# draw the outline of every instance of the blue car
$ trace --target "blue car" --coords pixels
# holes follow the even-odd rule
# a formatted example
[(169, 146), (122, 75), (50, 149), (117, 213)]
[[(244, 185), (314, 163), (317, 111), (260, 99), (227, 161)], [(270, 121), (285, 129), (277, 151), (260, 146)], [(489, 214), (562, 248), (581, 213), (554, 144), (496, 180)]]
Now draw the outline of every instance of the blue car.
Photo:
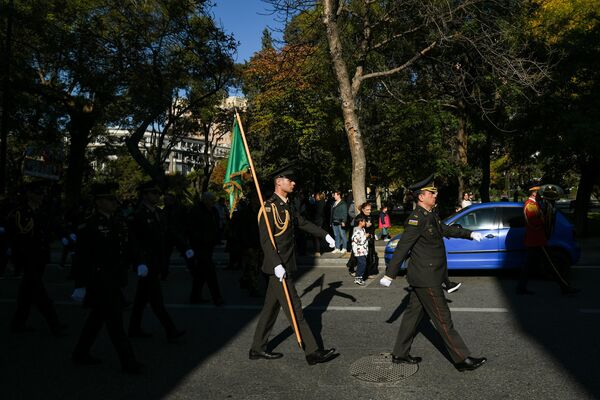
[[(517, 268), (527, 262), (527, 253), (524, 245), (525, 227), (525, 221), (523, 213), (523, 203), (507, 202), (490, 202), (472, 205), (447, 218), (443, 222), (449, 225), (458, 225), (482, 234), (483, 238), (480, 242), (469, 240), (453, 238), (444, 238), (449, 269), (494, 269)], [(580, 249), (575, 241), (573, 226), (560, 211), (557, 211), (554, 230), (548, 242), (547, 248), (556, 266), (563, 270), (578, 262), (580, 255)], [(385, 249), (385, 261), (387, 265), (390, 261), (397, 244), (402, 234), (390, 239)]]

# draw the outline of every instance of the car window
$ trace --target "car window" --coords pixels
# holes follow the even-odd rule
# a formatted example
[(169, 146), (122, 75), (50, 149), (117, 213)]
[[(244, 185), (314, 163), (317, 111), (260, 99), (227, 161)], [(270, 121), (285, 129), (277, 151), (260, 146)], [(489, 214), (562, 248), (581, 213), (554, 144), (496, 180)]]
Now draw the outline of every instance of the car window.
[(493, 229), (497, 229), (495, 221), (495, 208), (485, 208), (481, 209), (474, 210), (466, 214), (454, 221), (454, 224), (460, 224), (464, 228), (474, 230)]
[(502, 207), (502, 228), (518, 228), (525, 227), (525, 220), (522, 207)]

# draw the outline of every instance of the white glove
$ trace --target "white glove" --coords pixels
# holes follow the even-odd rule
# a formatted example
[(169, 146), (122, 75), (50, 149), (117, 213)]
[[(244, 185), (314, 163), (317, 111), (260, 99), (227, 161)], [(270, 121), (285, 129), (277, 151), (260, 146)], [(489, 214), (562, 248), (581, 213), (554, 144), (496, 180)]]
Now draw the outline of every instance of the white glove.
[(335, 248), (335, 240), (336, 239), (332, 238), (328, 233), (325, 238), (330, 248)]
[(387, 287), (388, 287), (391, 285), (392, 281), (393, 280), (389, 277), (384, 275), (380, 280), (380, 285)]
[(471, 239), (475, 240), (475, 241), (479, 242), (483, 239), (483, 235), (481, 233), (477, 232), (472, 232), (471, 235)]
[(72, 299), (77, 302), (82, 302), (84, 299), (86, 295), (86, 288), (83, 287), (79, 288), (75, 288), (71, 296)]
[(64, 246), (67, 246), (69, 244), (69, 240), (65, 237), (61, 238), (61, 241)]
[(189, 259), (193, 257), (194, 257), (194, 253), (193, 249), (188, 249), (187, 251), (186, 249), (185, 256), (188, 260)]
[(274, 273), (277, 278), (279, 278), (280, 282), (282, 282), (286, 275), (286, 272), (284, 268), (281, 264), (280, 264), (276, 266), (274, 270)]
[(137, 268), (137, 273), (138, 277), (146, 277), (148, 274), (148, 269), (146, 265), (144, 264), (140, 264)]
[(72, 240), (70, 241), (76, 242), (77, 238), (76, 234), (75, 233), (71, 233), (69, 236), (69, 238)]
[(5, 227), (4, 226), (0, 226), (0, 234), (4, 234), (6, 231)]

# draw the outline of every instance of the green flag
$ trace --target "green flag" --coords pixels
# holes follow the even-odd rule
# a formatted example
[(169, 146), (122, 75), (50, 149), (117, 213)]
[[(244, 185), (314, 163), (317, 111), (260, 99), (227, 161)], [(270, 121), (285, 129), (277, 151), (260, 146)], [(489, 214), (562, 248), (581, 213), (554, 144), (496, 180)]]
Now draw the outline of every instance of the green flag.
[(229, 194), (230, 213), (232, 214), (242, 194), (242, 175), (249, 170), (249, 162), (242, 139), (240, 128), (236, 117), (234, 115), (234, 122), (232, 132), (231, 147), (223, 187)]

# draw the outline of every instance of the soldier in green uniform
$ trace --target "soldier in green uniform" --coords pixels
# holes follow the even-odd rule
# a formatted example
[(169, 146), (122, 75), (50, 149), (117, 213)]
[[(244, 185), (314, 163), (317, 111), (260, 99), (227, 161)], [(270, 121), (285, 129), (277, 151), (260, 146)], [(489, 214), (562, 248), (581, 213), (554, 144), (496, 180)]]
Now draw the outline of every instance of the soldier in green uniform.
[(421, 357), (412, 357), (409, 353), (418, 326), (424, 316), (428, 315), (441, 336), (458, 371), (473, 370), (486, 363), (486, 358), (478, 358), (470, 357), (470, 352), (459, 334), (454, 328), (449, 308), (443, 292), (442, 284), (447, 278), (447, 262), (443, 237), (452, 237), (481, 241), (481, 234), (456, 226), (448, 226), (442, 223), (438, 215), (432, 211), (436, 203), (437, 191), (433, 183), (433, 175), (409, 188), (418, 200), (416, 209), (409, 215), (404, 225), (405, 230), (397, 246), (384, 276), (379, 283), (384, 286), (389, 286), (398, 273), (402, 262), (411, 254), (407, 270), (407, 281), (412, 287), (408, 305), (403, 317), (394, 348), (392, 360), (395, 363), (417, 364), (421, 361)]
[(269, 360), (281, 358), (284, 354), (267, 351), (268, 336), (282, 307), (289, 321), (292, 322), (283, 288), (282, 281), (286, 280), (289, 293), (300, 333), (302, 337), (306, 359), (309, 365), (326, 362), (336, 357), (335, 349), (320, 349), (303, 315), (301, 302), (293, 282), (293, 276), (297, 269), (295, 255), (294, 224), (297, 220), (297, 227), (317, 237), (325, 238), (331, 248), (335, 247), (335, 241), (327, 232), (310, 222), (294, 211), (288, 195), (293, 192), (295, 185), (294, 172), (289, 168), (284, 168), (274, 173), (274, 182), (275, 188), (273, 196), (265, 202), (264, 211), (268, 219), (277, 248), (273, 247), (267, 228), (264, 214), (259, 212), (259, 229), (261, 245), (264, 255), (262, 270), (269, 278), (264, 305), (256, 329), (252, 346), (249, 352), (250, 360), (263, 359)]
[(78, 240), (73, 268), (76, 287), (72, 297), (77, 301), (83, 301), (85, 307), (89, 307), (90, 311), (72, 356), (74, 362), (86, 365), (96, 364), (101, 361), (90, 354), (90, 350), (103, 325), (106, 324), (109, 337), (118, 353), (123, 370), (129, 373), (139, 373), (142, 365), (137, 362), (131, 345), (124, 329), (122, 316), (123, 300), (121, 289), (127, 283), (127, 228), (125, 220), (119, 218), (117, 212), (119, 204), (115, 195), (116, 185), (108, 184), (97, 184), (92, 189), (94, 200), (94, 212), (79, 228), (77, 234)]
[[(139, 190), (141, 198), (139, 206), (135, 212), (130, 223), (131, 256), (136, 273), (138, 277), (137, 288), (130, 318), (129, 337), (147, 337), (151, 335), (143, 331), (141, 327), (143, 313), (145, 306), (149, 303), (153, 311), (163, 326), (168, 340), (172, 341), (184, 335), (185, 331), (177, 329), (166, 309), (164, 303), (160, 279), (160, 274), (166, 270), (165, 264), (167, 260), (165, 255), (167, 242), (166, 237), (168, 230), (167, 223), (161, 209), (157, 207), (160, 200), (160, 189), (150, 181), (140, 185)], [(194, 256), (193, 251), (189, 249), (185, 252), (188, 259)]]

